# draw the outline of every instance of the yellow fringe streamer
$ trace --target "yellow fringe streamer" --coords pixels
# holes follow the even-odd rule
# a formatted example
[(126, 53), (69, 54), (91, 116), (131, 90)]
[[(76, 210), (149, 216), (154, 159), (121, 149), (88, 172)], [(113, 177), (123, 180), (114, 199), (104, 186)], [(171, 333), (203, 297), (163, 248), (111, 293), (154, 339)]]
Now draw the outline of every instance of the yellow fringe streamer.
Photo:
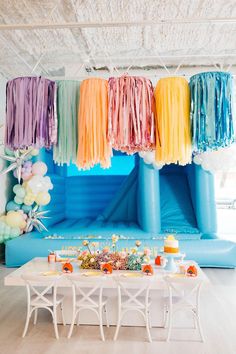
[(184, 78), (176, 77), (172, 77), (170, 78), (164, 78), (159, 80), (156, 86), (154, 94), (156, 103), (156, 113), (157, 117), (156, 122), (156, 152), (155, 156), (157, 164), (163, 164), (178, 163), (181, 165), (185, 165), (191, 162), (191, 151), (190, 116), (190, 91), (188, 83)]
[(101, 167), (106, 168), (110, 167), (111, 161), (112, 150), (107, 138), (108, 130), (108, 81), (103, 79), (95, 78), (90, 78), (83, 81), (80, 88), (80, 98), (78, 118), (78, 143), (77, 164), (80, 169), (88, 169), (99, 163), (101, 164)]

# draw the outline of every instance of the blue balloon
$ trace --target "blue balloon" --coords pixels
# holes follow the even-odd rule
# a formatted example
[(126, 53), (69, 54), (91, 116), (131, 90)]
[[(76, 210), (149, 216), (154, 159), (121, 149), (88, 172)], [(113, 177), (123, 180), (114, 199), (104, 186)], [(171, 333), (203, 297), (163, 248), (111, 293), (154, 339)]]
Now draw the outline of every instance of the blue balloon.
[(30, 210), (31, 211), (32, 210), (32, 206), (29, 206), (24, 204), (21, 206), (21, 210), (25, 211), (23, 212), (27, 214), (28, 214)]
[(7, 212), (13, 210), (15, 211), (20, 210), (20, 205), (16, 203), (12, 200), (8, 202), (6, 206), (6, 210)]
[(6, 148), (5, 147), (4, 151), (6, 155), (10, 156), (14, 156), (14, 151), (10, 149)]

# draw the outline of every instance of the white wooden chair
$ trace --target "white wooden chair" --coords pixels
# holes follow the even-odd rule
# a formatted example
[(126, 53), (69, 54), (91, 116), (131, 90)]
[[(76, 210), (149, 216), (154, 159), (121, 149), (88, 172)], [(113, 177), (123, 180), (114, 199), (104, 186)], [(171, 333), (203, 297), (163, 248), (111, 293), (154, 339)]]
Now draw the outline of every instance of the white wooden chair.
[(203, 282), (201, 278), (195, 277), (187, 277), (165, 276), (164, 279), (167, 285), (168, 289), (168, 296), (165, 302), (165, 325), (168, 329), (167, 337), (166, 341), (170, 340), (173, 321), (173, 316), (175, 312), (182, 311), (188, 311), (192, 313), (194, 322), (194, 328), (197, 328), (199, 332), (201, 341), (203, 342), (204, 338), (200, 320), (200, 293)]
[(105, 316), (107, 328), (109, 326), (107, 310), (107, 304), (108, 298), (103, 296), (103, 288), (106, 277), (101, 274), (101, 276), (88, 276), (80, 274), (71, 274), (67, 276), (72, 284), (72, 316), (70, 329), (68, 334), (68, 338), (70, 338), (72, 334), (75, 322), (77, 322), (77, 326), (79, 326), (79, 313), (82, 311), (87, 310), (91, 311), (95, 313), (98, 319), (100, 328), (100, 332), (102, 341), (105, 341), (104, 333), (103, 328), (103, 313)]
[(118, 294), (118, 315), (116, 331), (114, 337), (114, 341), (116, 341), (118, 336), (119, 331), (122, 324), (122, 320), (127, 312), (134, 311), (140, 313), (144, 320), (148, 337), (149, 342), (152, 342), (150, 331), (151, 324), (150, 323), (150, 304), (151, 304), (149, 295), (151, 283), (154, 277), (150, 276), (145, 276), (138, 278), (126, 277), (121, 275), (114, 278), (117, 282)]
[(65, 325), (64, 315), (63, 310), (63, 295), (57, 295), (57, 283), (61, 276), (48, 276), (40, 275), (26, 274), (21, 276), (25, 282), (27, 293), (27, 312), (26, 321), (22, 337), (24, 338), (27, 332), (31, 316), (34, 311), (34, 326), (37, 321), (38, 309), (46, 309), (51, 313), (53, 321), (55, 334), (56, 338), (59, 339), (57, 324), (57, 310), (58, 306), (60, 306), (62, 317), (63, 325)]

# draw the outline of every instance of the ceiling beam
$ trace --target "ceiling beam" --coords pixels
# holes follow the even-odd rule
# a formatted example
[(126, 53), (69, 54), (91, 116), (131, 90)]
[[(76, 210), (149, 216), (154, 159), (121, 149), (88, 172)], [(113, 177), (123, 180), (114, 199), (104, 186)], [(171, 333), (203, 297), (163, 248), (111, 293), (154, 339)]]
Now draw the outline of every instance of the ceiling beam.
[(7, 24), (0, 24), (0, 31), (22, 30), (43, 29), (66, 29), (80, 28), (119, 27), (125, 27), (148, 26), (165, 25), (169, 25), (194, 24), (236, 24), (236, 17), (228, 18), (190, 18), (185, 18), (161, 19), (154, 21), (153, 20), (147, 21), (114, 22), (64, 22), (50, 23), (44, 22), (40, 23), (29, 23)]

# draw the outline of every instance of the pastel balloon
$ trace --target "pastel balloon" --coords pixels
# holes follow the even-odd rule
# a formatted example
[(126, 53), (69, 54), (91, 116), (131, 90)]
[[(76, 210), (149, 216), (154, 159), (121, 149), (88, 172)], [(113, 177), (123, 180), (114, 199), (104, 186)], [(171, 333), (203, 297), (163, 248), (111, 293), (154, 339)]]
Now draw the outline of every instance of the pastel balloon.
[(47, 165), (43, 162), (39, 161), (37, 162), (32, 165), (32, 171), (33, 175), (37, 175), (44, 176), (47, 172)]
[(35, 201), (35, 196), (32, 194), (27, 194), (24, 199), (24, 204), (28, 206), (31, 206)]
[(49, 191), (47, 190), (51, 190), (53, 189), (53, 185), (49, 176), (45, 176), (44, 179), (44, 183), (43, 181), (46, 190)]
[(35, 200), (35, 201), (37, 204), (42, 206), (45, 205), (49, 204), (49, 203), (51, 199), (50, 194), (46, 192), (39, 192), (37, 195), (36, 199)]
[(4, 151), (6, 155), (10, 156), (14, 156), (14, 151), (9, 149), (10, 148), (5, 148)]
[(29, 168), (30, 167), (31, 168), (33, 163), (31, 162), (33, 161), (26, 161), (25, 163), (24, 161), (23, 168)]
[(17, 191), (21, 188), (21, 185), (20, 184), (16, 184), (15, 186), (14, 184), (13, 191), (16, 195)]
[(6, 222), (8, 226), (13, 227), (21, 227), (21, 226), (25, 220), (23, 218), (22, 214), (17, 211), (9, 211), (6, 216)]
[[(24, 229), (26, 226), (26, 221), (23, 219), (20, 224), (20, 226), (19, 224), (20, 229)], [(22, 215), (22, 217), (23, 217), (23, 216)]]
[(14, 202), (19, 205), (23, 204), (24, 200), (24, 198), (21, 198), (16, 195), (14, 198)]
[(6, 210), (7, 212), (11, 210), (14, 210), (15, 211), (20, 209), (20, 205), (16, 203), (14, 202), (16, 201), (11, 200), (13, 201), (9, 201), (6, 206)]
[(19, 184), (16, 184), (13, 188), (13, 192), (15, 193), (17, 197), (22, 198), (24, 198), (26, 193), (26, 192), (23, 186)]
[(32, 206), (31, 205), (27, 205), (23, 204), (21, 207), (21, 209), (22, 209), (24, 213), (28, 214), (30, 210), (31, 211), (32, 210)]
[(24, 181), (25, 181), (29, 180), (32, 176), (32, 174), (31, 173), (23, 172), (21, 176)]
[(44, 177), (39, 175), (35, 175), (29, 180), (28, 185), (28, 187), (30, 187), (33, 193), (37, 194), (37, 193), (45, 191), (44, 190)]
[(33, 156), (37, 156), (39, 154), (39, 150), (37, 149), (32, 149), (31, 152), (32, 157)]

